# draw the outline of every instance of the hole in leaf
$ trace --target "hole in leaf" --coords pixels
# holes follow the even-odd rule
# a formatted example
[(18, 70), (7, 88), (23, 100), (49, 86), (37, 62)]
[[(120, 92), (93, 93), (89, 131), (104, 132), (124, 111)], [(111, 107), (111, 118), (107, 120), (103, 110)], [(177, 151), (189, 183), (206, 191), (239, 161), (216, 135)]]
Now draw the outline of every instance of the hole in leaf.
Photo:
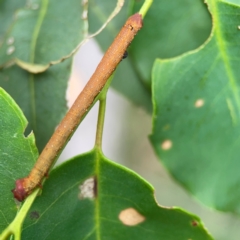
[(29, 123), (28, 125), (25, 129), (23, 135), (24, 133), (25, 138), (28, 138), (30, 134), (33, 134), (33, 132), (30, 126), (29, 127)]

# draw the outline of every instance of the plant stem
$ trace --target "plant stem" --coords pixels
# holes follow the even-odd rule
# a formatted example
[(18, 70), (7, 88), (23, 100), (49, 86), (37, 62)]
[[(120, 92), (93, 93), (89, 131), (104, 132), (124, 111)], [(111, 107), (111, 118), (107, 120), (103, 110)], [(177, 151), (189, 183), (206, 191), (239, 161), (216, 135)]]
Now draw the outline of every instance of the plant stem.
[(145, 0), (145, 1), (142, 6), (139, 12), (139, 14), (143, 15), (142, 16), (143, 19), (145, 16), (152, 4), (153, 0)]
[(95, 147), (102, 151), (102, 139), (104, 123), (105, 116), (106, 102), (106, 98), (105, 98), (99, 101), (99, 110), (98, 117), (97, 130), (96, 134)]
[(25, 202), (21, 207), (15, 218), (8, 227), (4, 230), (0, 236), (0, 240), (4, 240), (9, 239), (10, 236), (13, 235), (15, 240), (20, 240), (21, 238), (21, 228), (25, 218), (32, 204), (37, 196), (41, 190), (39, 189), (35, 189), (35, 191), (27, 198)]
[(102, 151), (102, 139), (104, 124), (105, 115), (106, 105), (106, 98), (108, 90), (114, 76), (114, 72), (109, 78), (107, 81), (107, 82), (99, 96), (99, 109), (98, 116), (97, 129), (95, 143), (95, 147), (99, 149), (98, 150)]

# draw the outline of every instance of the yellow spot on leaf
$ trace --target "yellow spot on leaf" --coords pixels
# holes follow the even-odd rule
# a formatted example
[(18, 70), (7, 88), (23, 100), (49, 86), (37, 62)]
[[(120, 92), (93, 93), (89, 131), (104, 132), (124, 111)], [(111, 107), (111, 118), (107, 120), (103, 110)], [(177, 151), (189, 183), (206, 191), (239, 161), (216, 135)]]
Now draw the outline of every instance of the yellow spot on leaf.
[(202, 99), (198, 99), (195, 103), (195, 107), (198, 108), (202, 107), (204, 104), (204, 100)]
[(144, 220), (145, 222), (145, 217), (143, 216), (137, 211), (133, 208), (128, 208), (126, 209), (121, 211), (119, 215), (119, 220), (125, 225), (130, 226), (134, 226), (139, 224), (143, 222)]
[(161, 146), (163, 150), (167, 150), (171, 149), (172, 145), (172, 141), (170, 140), (166, 140), (162, 142)]

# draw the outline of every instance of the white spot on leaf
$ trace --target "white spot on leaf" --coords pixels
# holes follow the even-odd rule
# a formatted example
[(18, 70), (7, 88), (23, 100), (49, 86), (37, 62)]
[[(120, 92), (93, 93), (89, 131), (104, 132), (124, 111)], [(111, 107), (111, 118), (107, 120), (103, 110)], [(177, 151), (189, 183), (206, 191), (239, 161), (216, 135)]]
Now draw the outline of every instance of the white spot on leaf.
[(240, 29), (240, 24), (238, 27), (239, 31)]
[(15, 47), (13, 46), (11, 46), (9, 47), (8, 48), (6, 53), (8, 54), (6, 55), (10, 55), (15, 51)]
[(13, 37), (9, 37), (7, 40), (7, 44), (10, 45), (14, 43), (14, 38)]
[(87, 10), (84, 10), (82, 14), (82, 18), (83, 20), (87, 20), (88, 12)]
[(79, 199), (83, 199), (88, 198), (93, 199), (95, 196), (95, 179), (92, 177), (86, 180), (79, 186), (80, 192), (79, 196), (78, 194)]
[(204, 100), (202, 99), (198, 99), (197, 101), (196, 99), (195, 106), (197, 108), (199, 108), (203, 106), (204, 104)]
[(121, 211), (119, 215), (119, 220), (125, 225), (130, 226), (134, 226), (139, 224), (143, 222), (144, 220), (145, 222), (145, 217), (141, 215), (138, 211), (133, 208), (128, 208), (126, 209)]
[(166, 140), (162, 142), (161, 147), (163, 150), (167, 150), (171, 149), (172, 145), (172, 141), (170, 140)]

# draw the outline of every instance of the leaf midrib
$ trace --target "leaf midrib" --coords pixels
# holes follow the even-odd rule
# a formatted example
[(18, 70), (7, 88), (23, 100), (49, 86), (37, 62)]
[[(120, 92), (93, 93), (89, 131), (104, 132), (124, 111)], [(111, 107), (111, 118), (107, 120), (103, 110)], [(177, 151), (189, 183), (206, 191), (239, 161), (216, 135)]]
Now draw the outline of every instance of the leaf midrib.
[(223, 60), (226, 72), (228, 78), (230, 83), (230, 87), (233, 93), (233, 95), (238, 107), (238, 111), (240, 108), (240, 100), (238, 94), (237, 80), (235, 79), (232, 68), (230, 62), (230, 60), (227, 54), (227, 45), (223, 36), (222, 24), (221, 23), (219, 17), (219, 12), (218, 5), (220, 1), (218, 0), (211, 0), (212, 12), (212, 14), (214, 17), (213, 25), (216, 38), (216, 42), (222, 59)]
[[(96, 226), (95, 225), (96, 230), (96, 239), (99, 240), (101, 239), (100, 228), (100, 211), (99, 196), (97, 192), (97, 197), (95, 199), (95, 217), (94, 215)], [(100, 184), (98, 184), (100, 180), (99, 181), (100, 175), (100, 163), (102, 156), (101, 150), (96, 148), (95, 150), (96, 150), (95, 157), (96, 155), (95, 172), (95, 177), (97, 177), (97, 186), (99, 185)], [(99, 191), (98, 186), (97, 189), (97, 191)]]
[[(30, 63), (34, 63), (35, 61), (35, 59), (36, 47), (39, 34), (41, 28), (46, 14), (49, 1), (50, 0), (43, 0), (41, 6), (41, 7), (37, 21), (33, 32), (32, 39), (30, 47), (30, 60), (29, 58)], [(33, 129), (36, 129), (37, 125), (36, 118), (36, 109), (35, 92), (34, 75), (31, 73), (29, 73), (29, 77), (30, 93), (31, 104), (32, 124)]]
[(50, 0), (43, 0), (42, 3), (42, 4), (37, 21), (33, 32), (32, 39), (30, 47), (30, 62), (33, 63), (34, 63), (35, 59), (35, 55), (36, 45), (38, 38), (40, 30), (42, 26), (43, 21), (46, 14), (49, 1)]

